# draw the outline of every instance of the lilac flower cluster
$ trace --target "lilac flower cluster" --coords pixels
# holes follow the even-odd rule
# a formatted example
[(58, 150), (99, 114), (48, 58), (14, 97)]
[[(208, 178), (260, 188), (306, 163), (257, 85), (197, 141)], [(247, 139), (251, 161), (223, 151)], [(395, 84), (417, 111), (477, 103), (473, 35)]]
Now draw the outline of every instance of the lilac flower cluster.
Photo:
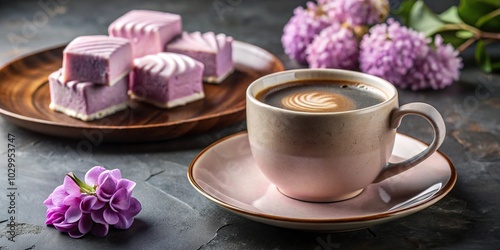
[(132, 225), (134, 218), (141, 210), (141, 204), (136, 198), (132, 197), (132, 192), (136, 184), (132, 181), (121, 178), (121, 173), (119, 169), (107, 170), (99, 165), (91, 169), (85, 174), (85, 183), (71, 173), (66, 176), (62, 185), (58, 186), (54, 190), (44, 202), (44, 204), (47, 208), (46, 215), (46, 224), (50, 225), (74, 238), (79, 238), (90, 232), (97, 237), (103, 237), (107, 235), (110, 225), (120, 229), (127, 229)]
[[(352, 69), (357, 67), (358, 57), (353, 55), (352, 45), (358, 46), (358, 41), (364, 33), (358, 31), (365, 31), (367, 26), (381, 21), (385, 19), (388, 13), (388, 0), (318, 0), (318, 3), (308, 2), (306, 9), (299, 7), (295, 9), (294, 15), (285, 26), (283, 35), (281, 40), (286, 54), (292, 59), (294, 59), (303, 64), (308, 64), (312, 67), (334, 67), (346, 69)], [(314, 46), (320, 45), (326, 50), (324, 51)], [(350, 60), (344, 63), (338, 63), (346, 60)]]
[(417, 90), (430, 88), (435, 89), (442, 89), (459, 79), (460, 71), (463, 65), (458, 53), (451, 45), (443, 43), (443, 39), (439, 36), (435, 37), (433, 42), (423, 34), (403, 26), (391, 18), (385, 23), (381, 23), (388, 16), (388, 0), (318, 0), (317, 4), (311, 2), (307, 2), (307, 10), (300, 7), (295, 10), (295, 14), (285, 26), (282, 41), (285, 51), (290, 57), (301, 63), (306, 63), (312, 68), (334, 68), (354, 70), (358, 68), (363, 72), (381, 77), (402, 88)]
[(436, 36), (433, 43), (421, 33), (415, 31), (401, 25), (393, 19), (389, 19), (387, 22), (373, 26), (363, 38), (360, 44), (360, 57), (359, 59), (361, 71), (381, 77), (402, 88), (408, 88), (415, 90), (430, 88), (435, 89), (441, 89), (451, 84), (459, 78), (460, 70), (462, 67), (462, 62), (456, 50), (449, 44), (443, 44), (441, 36)]
[(329, 25), (329, 18), (321, 7), (312, 2), (307, 2), (307, 8), (305, 9), (299, 5), (294, 11), (294, 15), (285, 26), (283, 35), (281, 39), (285, 52), (291, 59), (295, 59), (300, 63), (306, 63), (306, 49), (313, 40), (316, 35), (322, 30)]
[(409, 88), (414, 90), (430, 88), (435, 89), (442, 89), (450, 85), (455, 81), (459, 79), (460, 74), (460, 70), (463, 66), (461, 58), (458, 56), (458, 52), (449, 44), (443, 44), (443, 40), (441, 36), (437, 35), (434, 39), (434, 43), (428, 53), (427, 57), (423, 58), (416, 63), (416, 67), (412, 68), (408, 73), (408, 78), (398, 85), (402, 88)]
[(360, 68), (363, 72), (382, 77), (393, 83), (400, 83), (404, 81), (409, 70), (414, 67), (415, 62), (422, 57), (428, 54), (429, 49), (427, 45), (428, 39), (422, 34), (400, 25), (391, 18), (385, 23), (373, 26), (370, 30), (368, 34), (364, 36), (360, 44), (361, 53), (360, 60)]
[(335, 20), (341, 23), (346, 23), (351, 26), (366, 25), (372, 25), (384, 20), (388, 14), (389, 8), (387, 0), (318, 0), (318, 4), (324, 5), (329, 17), (333, 20)]
[(344, 27), (337, 23), (334, 23), (320, 32), (320, 33), (307, 49), (307, 60), (311, 68), (331, 68), (352, 69), (356, 69), (359, 55), (358, 42), (357, 38), (352, 30)]

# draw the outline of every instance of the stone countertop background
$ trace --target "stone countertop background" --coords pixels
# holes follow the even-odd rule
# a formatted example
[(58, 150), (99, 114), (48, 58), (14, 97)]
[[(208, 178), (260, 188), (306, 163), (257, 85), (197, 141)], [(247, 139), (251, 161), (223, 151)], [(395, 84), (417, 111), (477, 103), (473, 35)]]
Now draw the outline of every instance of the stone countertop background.
[[(220, 138), (245, 129), (244, 122), (216, 131), (162, 142), (135, 144), (98, 144), (84, 152), (77, 150), (79, 142), (40, 135), (17, 127), (0, 118), (0, 167), (0, 249), (258, 249), (401, 249), (424, 248), (457, 249), (497, 249), (500, 239), (500, 76), (481, 73), (471, 64), (472, 54), (468, 51), (463, 54), (466, 65), (460, 81), (445, 90), (413, 92), (399, 89), (401, 104), (418, 101), (432, 104), (444, 115), (448, 130), (446, 139), (440, 150), (451, 159), (457, 169), (458, 179), (456, 186), (446, 197), (431, 207), (410, 216), (364, 230), (345, 233), (316, 233), (283, 229), (251, 221), (223, 210), (200, 195), (190, 185), (186, 177), (187, 166), (204, 147)], [(305, 5), (305, 1), (289, 0), (261, 1), (244, 0), (110, 1), (45, 0), (28, 1), (0, 1), (0, 65), (28, 53), (64, 44), (81, 35), (106, 34), (108, 24), (131, 9), (149, 9), (182, 14), (184, 29), (188, 31), (210, 31), (226, 33), (236, 39), (259, 46), (276, 55), (288, 69), (301, 67), (284, 54), (280, 40), (283, 26), (291, 16), (296, 6)], [(81, 176), (93, 165), (102, 165), (111, 168), (121, 168), (123, 176), (138, 182), (133, 194), (143, 203), (143, 209), (130, 229), (125, 231), (111, 230), (106, 239), (89, 236), (76, 240), (57, 232), (54, 228), (45, 226), (45, 209), (42, 202), (54, 188), (62, 183), (64, 173), (72, 171)], [(7, 147), (8, 133), (16, 136), (16, 161), (18, 194), (16, 200), (18, 234), (15, 244), (7, 240)], [(399, 131), (417, 137), (430, 139), (430, 128), (422, 118), (406, 117)], [(426, 1), (434, 10), (443, 10), (459, 1)], [(391, 1), (391, 9), (397, 8), (401, 1)]]

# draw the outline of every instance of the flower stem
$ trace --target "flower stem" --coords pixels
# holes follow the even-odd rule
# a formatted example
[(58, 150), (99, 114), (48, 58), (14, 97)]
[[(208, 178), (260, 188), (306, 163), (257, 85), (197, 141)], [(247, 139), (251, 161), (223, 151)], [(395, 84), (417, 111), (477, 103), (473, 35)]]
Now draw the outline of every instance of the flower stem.
[(462, 52), (471, 45), (478, 40), (477, 38), (473, 37), (467, 40), (456, 49), (460, 52)]
[(470, 46), (475, 42), (481, 39), (487, 39), (496, 40), (500, 41), (500, 33), (487, 32), (483, 31), (482, 31), (472, 26), (468, 25), (464, 23), (459, 23), (457, 24), (445, 24), (440, 31), (466, 30), (474, 34), (475, 35), (464, 42), (464, 43), (460, 45), (457, 49), (461, 52), (468, 48)]
[(500, 33), (483, 32), (481, 32), (481, 38), (497, 40), (500, 40)]
[(91, 194), (95, 193), (95, 192), (94, 188), (82, 181), (75, 175), (72, 173), (66, 175), (69, 177), (79, 186), (82, 193)]

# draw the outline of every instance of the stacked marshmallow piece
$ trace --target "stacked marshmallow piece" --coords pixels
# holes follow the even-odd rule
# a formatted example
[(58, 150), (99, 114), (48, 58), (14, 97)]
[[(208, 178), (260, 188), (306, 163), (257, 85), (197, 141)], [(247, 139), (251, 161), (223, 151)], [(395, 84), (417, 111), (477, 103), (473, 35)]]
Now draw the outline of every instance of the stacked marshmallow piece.
[(161, 108), (170, 108), (189, 103), (204, 98), (202, 74), (205, 65), (192, 58), (177, 54), (163, 52), (166, 44), (182, 33), (182, 24), (180, 15), (146, 10), (133, 10), (116, 19), (108, 28), (109, 36), (126, 38), (131, 41), (134, 53), (134, 67), (131, 79), (129, 94), (132, 99), (149, 103)]
[(164, 50), (164, 45), (182, 32), (182, 23), (181, 16), (175, 14), (146, 10), (132, 10), (112, 22), (108, 28), (108, 32), (111, 37), (121, 37), (129, 39), (131, 41), (134, 58), (138, 58), (146, 55), (155, 54)]
[(223, 34), (216, 34), (212, 32), (208, 32), (204, 33), (196, 32), (191, 33), (183, 32), (183, 34), (166, 45), (166, 51), (170, 52), (183, 54), (191, 57), (203, 63), (205, 67), (203, 78), (204, 81), (212, 83), (220, 83), (229, 75), (233, 72), (232, 45), (233, 39)]
[(89, 121), (101, 118), (126, 108), (128, 97), (127, 92), (129, 81), (128, 75), (132, 68), (132, 53), (131, 46), (128, 40), (121, 38), (114, 38), (106, 36), (97, 35), (95, 36), (82, 36), (77, 38), (70, 42), (63, 52), (63, 67), (49, 76), (49, 83), (51, 100), (50, 108), (68, 115), (85, 121)]
[(133, 99), (149, 103), (161, 108), (171, 108), (177, 106), (186, 104), (204, 98), (204, 94), (202, 77), (204, 66), (202, 63), (184, 55), (173, 53), (162, 52), (152, 55), (148, 55), (134, 60), (134, 69), (131, 75), (131, 84), (129, 93)]

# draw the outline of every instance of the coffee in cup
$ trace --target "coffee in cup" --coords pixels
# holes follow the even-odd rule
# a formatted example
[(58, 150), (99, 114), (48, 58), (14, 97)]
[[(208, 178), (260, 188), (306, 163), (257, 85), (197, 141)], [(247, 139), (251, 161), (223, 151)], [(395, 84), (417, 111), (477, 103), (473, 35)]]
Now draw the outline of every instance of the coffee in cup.
[(290, 82), (270, 87), (261, 91), (256, 95), (256, 99), (264, 103), (277, 107), (294, 111), (311, 112), (339, 112), (365, 108), (383, 102), (387, 97), (382, 91), (373, 87), (360, 83), (345, 81), (340, 81), (325, 79), (311, 79), (305, 80)]
[[(415, 166), (435, 152), (444, 140), (445, 134), (445, 124), (439, 112), (430, 105), (422, 103), (410, 103), (399, 107), (397, 91), (392, 84), (383, 79), (359, 72), (330, 69), (304, 69), (280, 72), (262, 77), (250, 84), (246, 92), (247, 126), (250, 146), (254, 160), (264, 175), (285, 195), (299, 200), (317, 202), (329, 202), (349, 199), (361, 193), (365, 187), (374, 182), (383, 180)], [(400, 163), (390, 163), (389, 159), (394, 145), (396, 130), (404, 116), (409, 114), (422, 116), (428, 120), (433, 127), (434, 139), (426, 150)]]

